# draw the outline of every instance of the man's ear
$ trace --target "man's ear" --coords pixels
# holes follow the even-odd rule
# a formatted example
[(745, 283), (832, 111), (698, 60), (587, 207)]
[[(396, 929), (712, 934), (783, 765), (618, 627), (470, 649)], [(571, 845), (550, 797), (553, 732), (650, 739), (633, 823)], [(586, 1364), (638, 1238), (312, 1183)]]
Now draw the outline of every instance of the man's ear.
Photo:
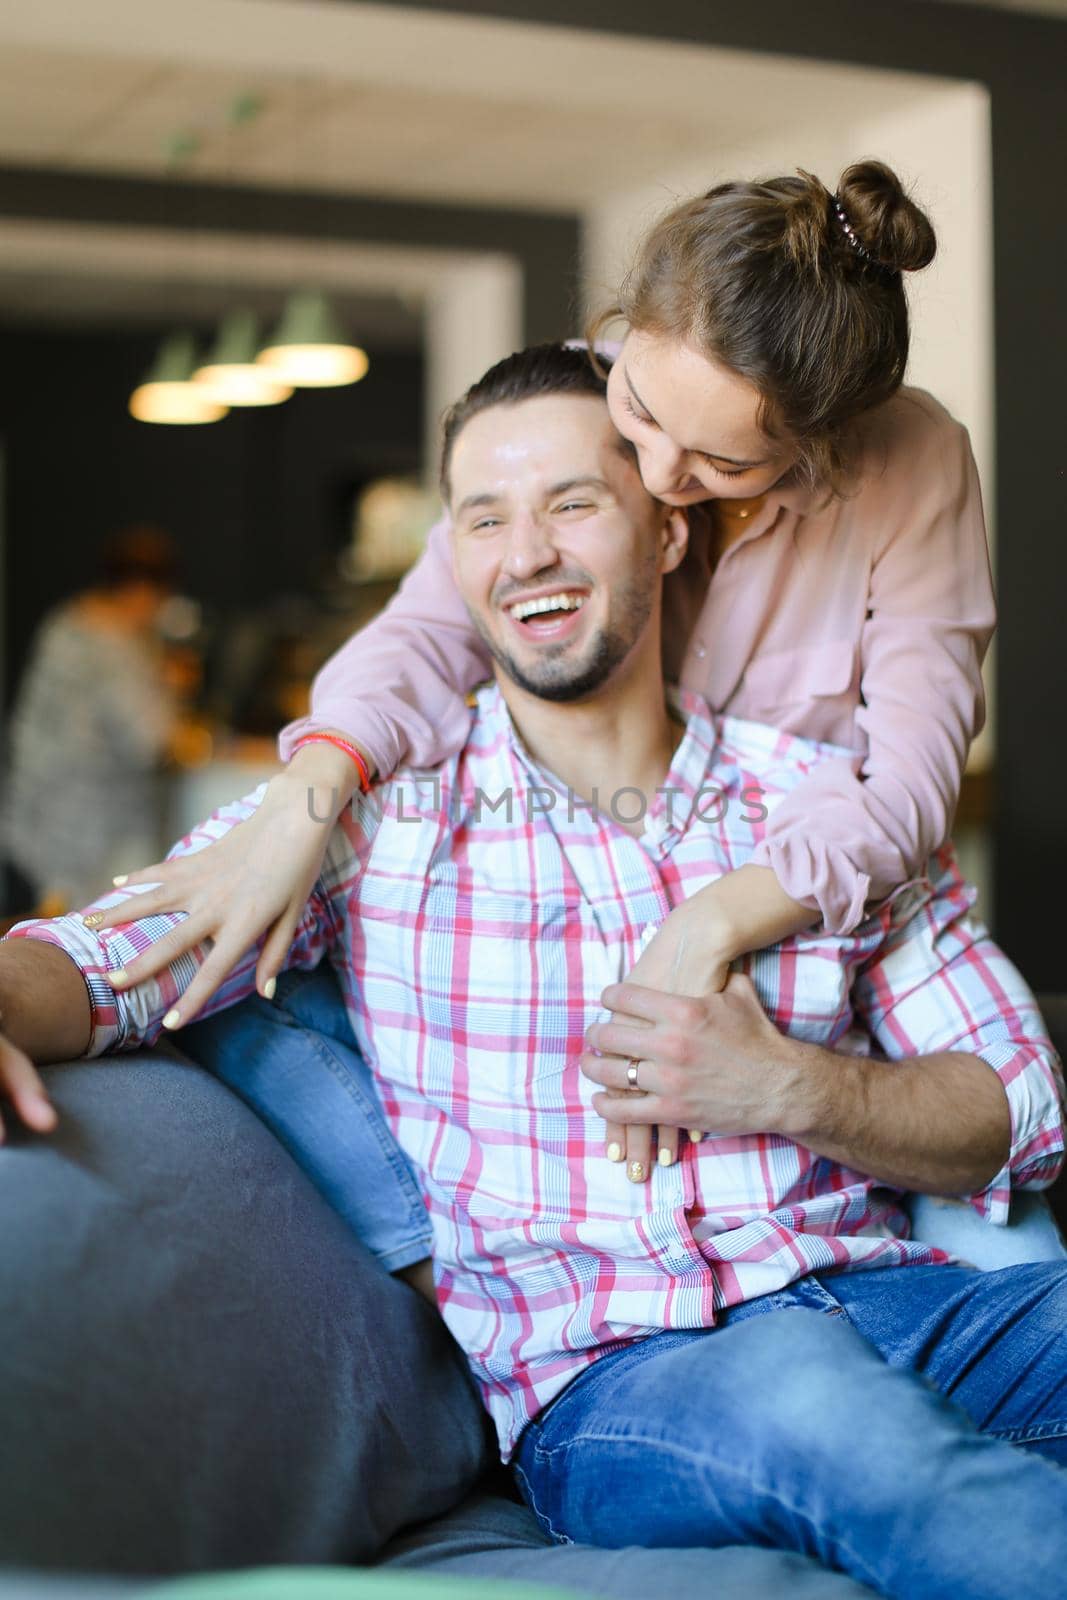
[(661, 530), (661, 550), (662, 562), (661, 569), (663, 573), (671, 572), (681, 565), (687, 550), (689, 538), (689, 524), (686, 509), (679, 507), (665, 507), (661, 507), (665, 515)]

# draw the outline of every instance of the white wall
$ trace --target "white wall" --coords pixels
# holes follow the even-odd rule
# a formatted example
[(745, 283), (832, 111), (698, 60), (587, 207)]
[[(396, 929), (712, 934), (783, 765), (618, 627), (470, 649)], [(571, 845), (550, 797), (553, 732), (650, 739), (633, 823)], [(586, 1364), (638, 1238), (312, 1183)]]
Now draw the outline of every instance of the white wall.
[(512, 256), (494, 255), (479, 259), (471, 257), (436, 274), (425, 302), (425, 470), (428, 483), (435, 485), (440, 422), (445, 410), (494, 363), (523, 345), (524, 278), (519, 264)]

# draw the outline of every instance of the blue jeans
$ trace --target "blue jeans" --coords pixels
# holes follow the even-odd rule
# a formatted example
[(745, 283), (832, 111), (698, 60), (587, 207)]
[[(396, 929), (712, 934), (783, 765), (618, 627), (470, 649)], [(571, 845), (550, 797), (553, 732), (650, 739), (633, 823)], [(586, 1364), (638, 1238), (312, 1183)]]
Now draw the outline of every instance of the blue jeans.
[(715, 1330), (663, 1332), (600, 1358), (527, 1426), (515, 1461), (523, 1491), (545, 1530), (561, 1541), (662, 1546), (759, 1544), (808, 1554), (899, 1600), (1002, 1600), (1014, 1594), (1064, 1594), (1067, 1583), (1067, 1264), (1041, 1263), (987, 1274), (952, 1265), (822, 1274), (732, 1309)]
[(395, 1272), (431, 1255), (431, 1228), (418, 1180), (388, 1127), (370, 1071), (356, 1047), (338, 983), (327, 962), (316, 970), (280, 973), (274, 1003), (256, 996), (187, 1028), (179, 1038), (184, 1053), (209, 1070), (253, 1108), (333, 1206), (388, 1271)]

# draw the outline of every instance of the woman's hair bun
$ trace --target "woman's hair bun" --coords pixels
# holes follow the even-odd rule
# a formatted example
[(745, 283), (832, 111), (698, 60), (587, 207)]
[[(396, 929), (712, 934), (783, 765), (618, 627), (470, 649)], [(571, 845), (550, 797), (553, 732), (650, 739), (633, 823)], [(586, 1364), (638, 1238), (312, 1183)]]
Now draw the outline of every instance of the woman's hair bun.
[(851, 165), (843, 173), (838, 185), (837, 198), (857, 238), (872, 259), (887, 270), (903, 272), (920, 270), (930, 264), (936, 254), (936, 236), (928, 217), (908, 196), (896, 174), (882, 162), (868, 160)]

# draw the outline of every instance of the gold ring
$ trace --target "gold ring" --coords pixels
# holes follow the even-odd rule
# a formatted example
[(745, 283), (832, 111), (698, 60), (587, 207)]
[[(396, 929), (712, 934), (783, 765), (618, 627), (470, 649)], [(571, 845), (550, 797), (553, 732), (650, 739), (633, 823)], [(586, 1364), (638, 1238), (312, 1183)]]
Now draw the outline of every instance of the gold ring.
[(638, 1083), (639, 1061), (637, 1058), (631, 1058), (626, 1069), (627, 1082), (629, 1090), (633, 1092), (642, 1093)]

